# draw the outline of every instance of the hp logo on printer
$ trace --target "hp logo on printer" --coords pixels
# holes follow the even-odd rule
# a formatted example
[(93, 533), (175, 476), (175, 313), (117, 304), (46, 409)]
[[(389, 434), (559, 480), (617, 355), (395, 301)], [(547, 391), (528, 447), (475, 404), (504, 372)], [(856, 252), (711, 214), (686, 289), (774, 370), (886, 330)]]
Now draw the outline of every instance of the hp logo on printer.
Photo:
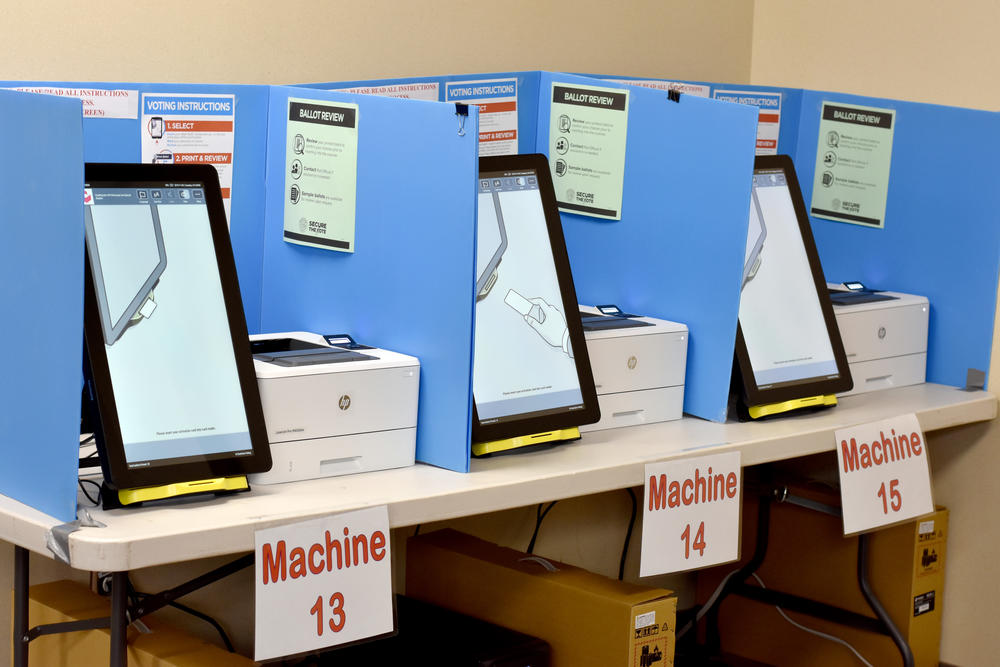
[(885, 327), (880, 327), (877, 332), (878, 338), (880, 339), (884, 339), (887, 333)]
[(339, 400), (338, 405), (341, 410), (345, 411), (350, 408), (351, 402), (351, 397), (346, 394), (341, 396)]
[(637, 357), (633, 355), (628, 358), (627, 363), (627, 368), (630, 370), (634, 370), (637, 366)]

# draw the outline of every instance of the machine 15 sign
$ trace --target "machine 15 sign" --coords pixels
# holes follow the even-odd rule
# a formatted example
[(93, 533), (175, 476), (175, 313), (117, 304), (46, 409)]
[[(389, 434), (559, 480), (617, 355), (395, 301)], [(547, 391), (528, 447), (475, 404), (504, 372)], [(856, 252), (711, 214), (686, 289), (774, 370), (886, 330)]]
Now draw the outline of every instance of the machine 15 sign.
[(255, 660), (266, 660), (323, 648), (391, 632), (393, 628), (390, 545), (387, 508), (382, 506), (256, 531)]
[(844, 530), (845, 536), (912, 519), (934, 511), (924, 437), (915, 414), (902, 416), (840, 430), (835, 433), (841, 489)]

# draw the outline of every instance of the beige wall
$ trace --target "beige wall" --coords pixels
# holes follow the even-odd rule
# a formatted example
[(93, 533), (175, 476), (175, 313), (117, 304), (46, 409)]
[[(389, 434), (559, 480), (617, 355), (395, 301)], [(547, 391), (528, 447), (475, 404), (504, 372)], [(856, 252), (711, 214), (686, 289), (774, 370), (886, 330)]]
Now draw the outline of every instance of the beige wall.
[(994, 0), (968, 0), (952, 3), (935, 0), (900, 0), (820, 2), (796, 0), (759, 0), (755, 1), (751, 75), (752, 84), (800, 87), (993, 110), (1000, 109), (1000, 88), (997, 84), (996, 62), (1000, 56), (996, 33), (1000, 24), (1000, 4)]
[[(996, 33), (1000, 23), (1000, 4), (994, 0), (968, 0), (957, 4), (928, 0), (887, 0), (876, 2), (856, 0), (828, 3), (793, 0), (756, 0), (750, 82), (757, 84), (775, 84), (994, 110), (1000, 109), (1000, 89), (996, 67), (1000, 54)], [(1000, 649), (1000, 639), (990, 601), (1000, 596), (1000, 578), (995, 577), (995, 555), (1000, 547), (1000, 527), (992, 510), (1000, 504), (1000, 484), (995, 476), (1000, 467), (1000, 422), (995, 421), (933, 434), (930, 439), (935, 501), (951, 509), (941, 655), (944, 662), (962, 665), (994, 664)], [(996, 329), (990, 374), (994, 394), (1000, 381), (1000, 351)]]
[(727, 0), (720, 2), (633, 0), (620, 9), (602, 0), (578, 0), (571, 5), (535, 0), (508, 0), (504, 2), (411, 0), (308, 0), (292, 4), (267, 0), (221, 1), (183, 0), (167, 3), (110, 0), (90, 4), (67, 0), (43, 0), (33, 3), (7, 2), (0, 7), (0, 78), (69, 80), (279, 83), (530, 69), (684, 77), (694, 79), (748, 81), (753, 1)]

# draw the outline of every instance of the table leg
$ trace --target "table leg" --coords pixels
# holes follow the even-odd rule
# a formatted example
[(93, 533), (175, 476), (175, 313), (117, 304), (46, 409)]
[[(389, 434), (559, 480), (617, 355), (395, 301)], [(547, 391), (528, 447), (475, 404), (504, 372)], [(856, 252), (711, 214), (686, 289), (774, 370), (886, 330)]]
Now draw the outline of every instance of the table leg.
[(127, 616), (128, 600), (127, 596), (128, 572), (113, 572), (112, 576), (111, 589), (111, 610), (110, 629), (111, 633), (110, 650), (110, 667), (127, 667), (127, 631), (129, 624)]
[(22, 547), (14, 545), (14, 613), (12, 633), (13, 637), (13, 667), (28, 667), (28, 617), (29, 551)]

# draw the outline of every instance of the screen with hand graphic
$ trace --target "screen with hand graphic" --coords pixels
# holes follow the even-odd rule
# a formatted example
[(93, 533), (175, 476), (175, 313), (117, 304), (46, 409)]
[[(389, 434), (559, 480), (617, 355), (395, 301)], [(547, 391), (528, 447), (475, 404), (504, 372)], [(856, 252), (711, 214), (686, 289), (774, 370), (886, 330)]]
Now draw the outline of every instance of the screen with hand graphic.
[(537, 172), (529, 169), (479, 173), (478, 197), (477, 299), (473, 387), (479, 423), (483, 425), (585, 409), (584, 401), (547, 225)]

